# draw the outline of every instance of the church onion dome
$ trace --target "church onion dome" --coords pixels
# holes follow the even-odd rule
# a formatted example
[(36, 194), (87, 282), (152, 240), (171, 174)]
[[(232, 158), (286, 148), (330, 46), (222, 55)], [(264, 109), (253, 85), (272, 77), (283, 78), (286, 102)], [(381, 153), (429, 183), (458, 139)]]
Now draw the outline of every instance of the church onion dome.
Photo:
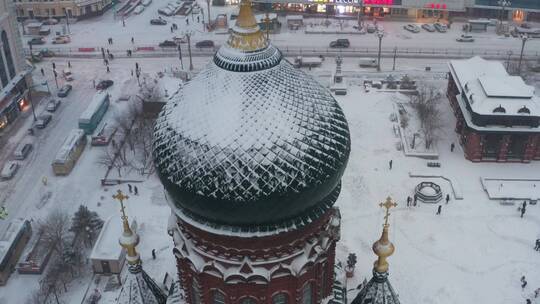
[(255, 21), (249, 1), (244, 0), (241, 4), (239, 16), (226, 44), (217, 51), (212, 62), (182, 88), (178, 94), (170, 98), (156, 122), (153, 154), (157, 172), (173, 204), (185, 214), (219, 225), (254, 226), (278, 224), (317, 213), (332, 206), (339, 194), (340, 180), (349, 157), (350, 141), (348, 126), (342, 110), (330, 93), (312, 78), (283, 59), (279, 50), (268, 43)]

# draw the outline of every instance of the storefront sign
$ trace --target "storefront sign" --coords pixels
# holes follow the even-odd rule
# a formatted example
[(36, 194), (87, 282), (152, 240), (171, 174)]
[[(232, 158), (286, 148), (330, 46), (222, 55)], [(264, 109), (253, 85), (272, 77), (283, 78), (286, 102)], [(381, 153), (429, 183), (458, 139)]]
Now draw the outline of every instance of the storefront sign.
[(447, 7), (446, 3), (428, 3), (424, 6), (427, 8), (434, 9), (443, 9), (443, 10), (447, 9)]
[(392, 5), (394, 4), (394, 0), (364, 0), (364, 5)]

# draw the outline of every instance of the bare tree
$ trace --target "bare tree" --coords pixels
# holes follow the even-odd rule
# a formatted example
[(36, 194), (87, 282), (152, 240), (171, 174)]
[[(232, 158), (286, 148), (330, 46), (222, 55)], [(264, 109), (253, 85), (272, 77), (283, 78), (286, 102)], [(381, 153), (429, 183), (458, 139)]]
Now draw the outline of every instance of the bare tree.
[(121, 177), (121, 170), (125, 165), (126, 164), (122, 161), (122, 157), (120, 157), (120, 151), (114, 151), (114, 148), (110, 149), (112, 148), (106, 147), (108, 148), (103, 149), (101, 153), (96, 161), (97, 164), (102, 165), (108, 168), (109, 169), (116, 168), (117, 170), (118, 176)]
[(62, 249), (63, 244), (62, 240), (65, 238), (69, 228), (69, 218), (66, 212), (58, 210), (54, 210), (46, 217), (44, 221), (39, 222), (39, 226), (38, 230), (42, 236), (45, 248), (52, 250), (58, 254), (62, 254)]
[(418, 93), (410, 98), (410, 103), (416, 113), (421, 125), (421, 130), (425, 143), (425, 148), (430, 149), (432, 144), (438, 139), (438, 136), (443, 126), (440, 120), (441, 116), (440, 108), (440, 104), (443, 96), (438, 89), (430, 85), (423, 85), (418, 87)]

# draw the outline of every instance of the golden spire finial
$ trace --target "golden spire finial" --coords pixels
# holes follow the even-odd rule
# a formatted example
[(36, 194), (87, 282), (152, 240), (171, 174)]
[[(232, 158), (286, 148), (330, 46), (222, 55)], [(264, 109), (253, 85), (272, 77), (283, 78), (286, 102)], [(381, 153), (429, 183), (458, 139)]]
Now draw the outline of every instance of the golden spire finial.
[(241, 0), (239, 13), (234, 27), (232, 28), (230, 36), (227, 43), (231, 48), (237, 49), (245, 52), (249, 52), (259, 50), (265, 48), (268, 44), (262, 32), (261, 32), (251, 8), (251, 0)]
[(393, 207), (396, 207), (397, 205), (389, 196), (384, 203), (380, 203), (379, 206), (383, 208), (386, 208), (384, 217), (385, 221), (382, 234), (379, 240), (374, 243), (372, 248), (374, 252), (378, 257), (377, 261), (375, 261), (374, 266), (375, 271), (380, 273), (384, 273), (388, 271), (389, 264), (386, 260), (386, 258), (392, 255), (395, 249), (393, 244), (389, 241), (388, 236), (388, 231), (389, 227), (388, 220), (390, 214), (389, 210)]
[(123, 194), (122, 190), (118, 190), (116, 194), (111, 196), (116, 200), (120, 202), (122, 216), (121, 216), (123, 223), (123, 231), (122, 235), (119, 240), (121, 246), (126, 249), (127, 253), (127, 259), (129, 264), (136, 264), (140, 262), (139, 255), (136, 250), (136, 246), (138, 245), (139, 239), (138, 235), (132, 231), (129, 225), (128, 218), (125, 211), (124, 201), (128, 199), (129, 197)]

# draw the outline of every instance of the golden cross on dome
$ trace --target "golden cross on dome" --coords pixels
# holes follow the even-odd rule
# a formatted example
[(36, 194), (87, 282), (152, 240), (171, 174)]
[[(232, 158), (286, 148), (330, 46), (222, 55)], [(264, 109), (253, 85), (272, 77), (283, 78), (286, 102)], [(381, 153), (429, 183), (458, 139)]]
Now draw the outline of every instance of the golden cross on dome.
[(385, 221), (384, 225), (387, 226), (388, 224), (388, 219), (390, 214), (389, 210), (393, 207), (397, 207), (397, 203), (393, 202), (391, 198), (392, 197), (387, 197), (386, 201), (384, 203), (380, 203), (379, 206), (386, 209), (385, 215), (384, 217)]
[(119, 189), (116, 194), (112, 196), (113, 198), (114, 199), (119, 201), (121, 206), (122, 218), (122, 219), (126, 219), (127, 217), (125, 213), (125, 208), (123, 202), (123, 201), (128, 199), (130, 197), (128, 196), (123, 194), (123, 192)]

